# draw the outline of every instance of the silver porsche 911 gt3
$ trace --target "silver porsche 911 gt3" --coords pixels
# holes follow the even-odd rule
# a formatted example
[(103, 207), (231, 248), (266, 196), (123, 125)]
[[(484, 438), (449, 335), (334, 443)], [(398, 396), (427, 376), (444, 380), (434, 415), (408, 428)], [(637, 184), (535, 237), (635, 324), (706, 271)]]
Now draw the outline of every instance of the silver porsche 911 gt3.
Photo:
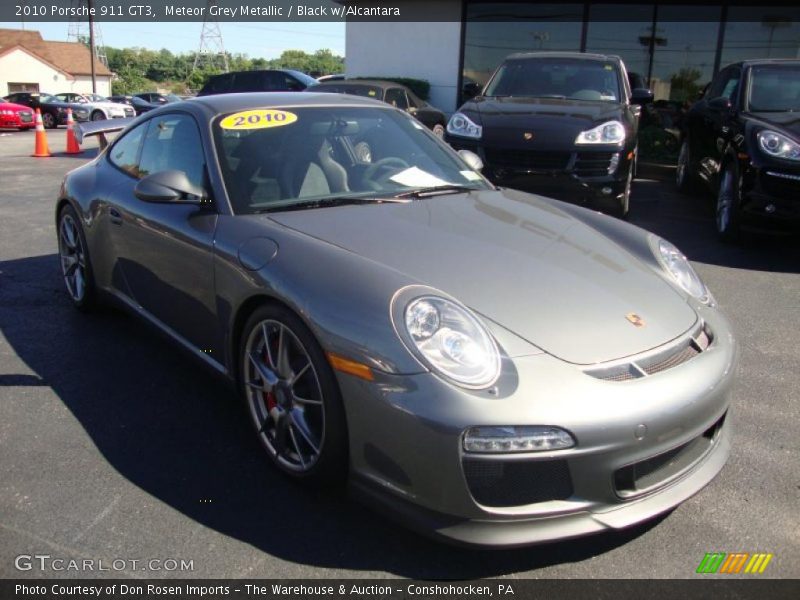
[(494, 187), (480, 173), (480, 158), (468, 152), (456, 153), (407, 114), (377, 101), (347, 95), (274, 93), (213, 96), (165, 106), (133, 121), (82, 125), (81, 137), (125, 129), (96, 159), (66, 175), (56, 206), (59, 252), (68, 295), (79, 309), (89, 309), (102, 298), (113, 300), (143, 317), (236, 385), (267, 455), (275, 466), (296, 479), (322, 485), (348, 480), (353, 490), (422, 530), (459, 543), (501, 546), (522, 545), (630, 526), (673, 508), (708, 484), (727, 460), (730, 439), (729, 396), (738, 353), (730, 327), (686, 258), (669, 242), (614, 218), (542, 197)]

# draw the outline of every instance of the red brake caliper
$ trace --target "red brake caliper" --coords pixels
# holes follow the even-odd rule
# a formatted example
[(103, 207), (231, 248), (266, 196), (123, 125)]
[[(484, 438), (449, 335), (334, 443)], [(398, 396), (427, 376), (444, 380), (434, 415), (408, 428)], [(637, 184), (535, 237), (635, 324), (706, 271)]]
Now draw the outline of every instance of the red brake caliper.
[[(267, 408), (267, 411), (270, 412), (277, 406), (277, 402), (275, 396), (273, 392), (263, 392), (263, 398)], [(269, 365), (268, 355), (267, 353), (266, 344), (265, 342), (264, 357), (265, 364)]]

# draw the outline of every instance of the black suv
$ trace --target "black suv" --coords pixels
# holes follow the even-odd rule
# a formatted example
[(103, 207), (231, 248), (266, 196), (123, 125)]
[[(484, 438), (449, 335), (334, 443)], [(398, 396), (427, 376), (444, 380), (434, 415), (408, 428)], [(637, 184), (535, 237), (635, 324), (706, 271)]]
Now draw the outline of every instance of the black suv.
[(197, 96), (229, 93), (250, 92), (301, 91), (310, 86), (319, 83), (314, 79), (299, 71), (287, 69), (278, 69), (274, 70), (259, 70), (232, 72), (213, 76), (209, 78)]
[(455, 149), (466, 149), (478, 153), (486, 166), (485, 174), (496, 182), (575, 202), (583, 202), (621, 217), (627, 216), (636, 155), (638, 124), (642, 103), (652, 101), (652, 93), (647, 89), (631, 89), (625, 68), (619, 57), (571, 52), (543, 52), (510, 55), (494, 73), (481, 94), (466, 102), (450, 119), (447, 126), (446, 139)]
[(794, 229), (800, 222), (800, 60), (784, 59), (762, 59), (736, 63), (722, 69), (710, 84), (703, 98), (690, 109), (676, 173), (676, 183), (681, 191), (690, 191), (695, 182), (702, 181), (716, 194), (716, 227), (720, 238), (726, 241), (736, 241), (742, 227)]

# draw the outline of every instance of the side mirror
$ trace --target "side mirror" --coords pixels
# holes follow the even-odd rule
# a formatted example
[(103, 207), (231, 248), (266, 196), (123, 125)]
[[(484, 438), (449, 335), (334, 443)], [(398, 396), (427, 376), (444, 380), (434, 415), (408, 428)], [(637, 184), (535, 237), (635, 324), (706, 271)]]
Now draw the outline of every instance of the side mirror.
[(708, 107), (713, 110), (721, 112), (730, 112), (732, 107), (731, 101), (727, 98), (723, 97), (712, 98), (708, 103)]
[(134, 188), (134, 195), (144, 202), (161, 203), (208, 204), (208, 195), (204, 189), (191, 183), (185, 172), (176, 170), (167, 170), (151, 174), (140, 180)]
[(654, 99), (654, 94), (650, 89), (644, 88), (634, 88), (631, 93), (631, 104), (642, 105), (652, 103)]
[(464, 101), (469, 100), (475, 97), (480, 94), (481, 90), (481, 85), (475, 82), (465, 82), (462, 87), (462, 95)]
[(476, 171), (480, 172), (484, 167), (482, 159), (475, 153), (466, 149), (458, 150), (458, 153), (462, 159), (466, 162), (469, 167)]

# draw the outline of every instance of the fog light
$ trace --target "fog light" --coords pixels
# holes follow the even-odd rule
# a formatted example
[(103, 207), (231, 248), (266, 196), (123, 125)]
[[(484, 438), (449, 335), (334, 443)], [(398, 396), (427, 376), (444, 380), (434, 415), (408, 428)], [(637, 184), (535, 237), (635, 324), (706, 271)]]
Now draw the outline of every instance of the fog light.
[(575, 439), (567, 432), (558, 428), (547, 426), (481, 426), (469, 428), (465, 433), (463, 440), (464, 450), (468, 452), (487, 453), (532, 452), (565, 449), (575, 446)]
[(601, 193), (604, 195), (610, 195), (612, 192), (613, 191), (611, 187), (606, 186), (602, 188), (601, 189)]

